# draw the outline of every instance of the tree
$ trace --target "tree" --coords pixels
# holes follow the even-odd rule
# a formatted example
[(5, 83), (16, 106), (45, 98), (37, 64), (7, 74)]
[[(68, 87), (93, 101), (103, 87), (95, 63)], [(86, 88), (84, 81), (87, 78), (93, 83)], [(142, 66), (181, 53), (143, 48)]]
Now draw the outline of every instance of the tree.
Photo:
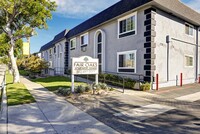
[(55, 11), (56, 7), (56, 4), (50, 0), (0, 0), (0, 33), (5, 33), (9, 40), (8, 41), (9, 48), (8, 55), (10, 59), (13, 72), (14, 79), (13, 82), (15, 83), (20, 82), (19, 72), (18, 69), (14, 55), (14, 49), (16, 45), (16, 41), (20, 39), (30, 37), (36, 34), (35, 29), (38, 28), (40, 29), (47, 28), (47, 20), (52, 18), (51, 11)]
[[(9, 39), (5, 33), (1, 33), (3, 34), (0, 34), (0, 57), (7, 57), (9, 50), (9, 43), (8, 45)], [(22, 53), (23, 41), (20, 39), (17, 41), (16, 42), (14, 50), (14, 56), (16, 57), (20, 57), (18, 56), (22, 55)]]
[(29, 73), (33, 74), (37, 74), (41, 73), (42, 70), (48, 68), (48, 62), (45, 61), (37, 56), (32, 55), (29, 57), (23, 57), (17, 60), (17, 64), (19, 68), (25, 70), (29, 71)]
[(26, 65), (26, 69), (32, 73), (34, 74), (41, 73), (42, 70), (48, 68), (48, 62), (45, 61), (37, 56), (31, 55), (27, 60)]

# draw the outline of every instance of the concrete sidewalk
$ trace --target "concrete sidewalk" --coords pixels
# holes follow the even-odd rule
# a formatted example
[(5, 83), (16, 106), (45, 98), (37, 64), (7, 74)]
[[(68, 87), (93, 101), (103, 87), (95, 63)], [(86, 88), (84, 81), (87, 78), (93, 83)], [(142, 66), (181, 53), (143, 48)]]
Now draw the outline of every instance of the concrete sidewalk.
[(86, 113), (80, 110), (71, 104), (66, 101), (61, 97), (56, 96), (54, 93), (50, 92), (39, 84), (34, 83), (30, 81), (25, 78), (21, 78), (21, 82), (25, 84), (28, 89), (35, 98), (37, 103), (22, 105), (20, 106), (8, 107), (8, 133), (49, 133), (68, 134), (72, 133), (81, 134), (113, 134), (118, 132), (107, 126)]

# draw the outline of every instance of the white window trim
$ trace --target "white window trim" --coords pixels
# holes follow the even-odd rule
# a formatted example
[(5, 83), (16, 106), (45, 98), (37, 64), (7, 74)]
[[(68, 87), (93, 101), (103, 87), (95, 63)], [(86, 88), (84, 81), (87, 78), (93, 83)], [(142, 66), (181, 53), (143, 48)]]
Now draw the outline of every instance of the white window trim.
[[(84, 46), (89, 44), (89, 33), (88, 32), (81, 35), (80, 36), (80, 46)], [(87, 35), (88, 37), (88, 43), (86, 44), (81, 44), (81, 38), (84, 36)]]
[(187, 24), (188, 25), (190, 25), (188, 26), (193, 28), (193, 35), (187, 34), (185, 30), (185, 33), (186, 35), (192, 37), (194, 37), (194, 26), (186, 22), (185, 25), (185, 29)]
[[(72, 38), (71, 40), (70, 38), (70, 49), (76, 49), (76, 38)], [(73, 47), (71, 47), (71, 41), (75, 41), (75, 46)]]
[[(135, 31), (135, 34), (134, 35), (138, 34), (137, 33), (137, 12), (133, 12), (135, 13), (132, 13), (119, 19), (118, 20), (118, 39), (120, 39), (119, 36), (123, 34), (129, 33), (130, 32)], [(133, 16), (134, 16), (135, 16), (135, 29), (130, 31), (127, 31), (123, 33), (120, 33), (120, 21), (124, 20)], [(132, 36), (133, 36), (133, 35), (132, 34)]]
[[(189, 55), (185, 54), (184, 57), (184, 64), (185, 68), (194, 68), (194, 56), (193, 55)], [(193, 65), (191, 66), (187, 66), (186, 63), (186, 55), (188, 57), (192, 57), (193, 59)]]
[[(136, 74), (137, 70), (136, 68), (137, 68), (136, 64), (137, 56), (137, 50), (133, 50), (129, 51), (117, 52), (117, 72), (120, 73), (131, 73), (129, 72), (119, 72), (119, 69), (135, 69), (134, 73), (133, 71), (132, 73)], [(134, 53), (135, 55), (135, 61), (134, 65), (135, 63), (135, 68), (131, 67), (133, 68), (127, 67), (119, 67), (119, 55), (126, 54), (128, 53)]]

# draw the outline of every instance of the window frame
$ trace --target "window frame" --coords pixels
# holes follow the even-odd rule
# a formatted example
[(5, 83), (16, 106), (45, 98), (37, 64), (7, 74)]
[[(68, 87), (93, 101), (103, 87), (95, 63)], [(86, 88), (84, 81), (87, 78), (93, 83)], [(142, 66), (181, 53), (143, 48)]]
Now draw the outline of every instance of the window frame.
[[(193, 68), (194, 66), (194, 56), (190, 55), (184, 55), (184, 66), (187, 68)], [(187, 62), (187, 57), (192, 58), (192, 65), (191, 66), (189, 65), (188, 67)]]
[[(194, 26), (188, 23), (185, 23), (185, 34), (191, 37), (194, 37)], [(186, 32), (186, 28), (188, 24), (189, 29), (189, 33)], [(190, 28), (192, 28), (192, 36), (190, 33)]]
[[(131, 36), (132, 35), (132, 36), (137, 34), (137, 12), (133, 12), (135, 13), (132, 13), (119, 19), (118, 20), (118, 39), (122, 38), (124, 38), (119, 36), (122, 35), (136, 31), (135, 32), (135, 33), (130, 35), (125, 36), (123, 37)], [(132, 17), (135, 17), (135, 28), (132, 30), (126, 31), (127, 32), (120, 33), (120, 22), (124, 20), (127, 20)], [(126, 25), (127, 27), (127, 23), (126, 21)], [(127, 30), (127, 28), (125, 29)]]
[[(89, 33), (88, 32), (81, 35), (80, 36), (80, 46), (82, 47), (83, 46), (87, 46), (89, 43)], [(87, 43), (82, 44), (82, 37), (86, 36), (87, 34)]]
[[(70, 38), (70, 50), (72, 50), (76, 49), (76, 38), (72, 38), (71, 40)], [(71, 42), (74, 41), (75, 43), (74, 47), (71, 46)]]
[[(130, 50), (132, 51), (127, 51), (117, 52), (117, 72), (120, 73), (131, 73), (129, 72), (122, 72), (118, 70), (121, 69), (134, 69), (134, 72), (130, 72), (136, 74), (137, 69), (135, 68), (137, 68), (136, 64), (137, 56), (137, 50)], [(122, 55), (126, 54), (125, 55), (127, 54), (132, 54), (130, 53), (134, 53), (135, 59), (134, 58), (134, 63), (135, 67), (119, 67), (119, 56)]]

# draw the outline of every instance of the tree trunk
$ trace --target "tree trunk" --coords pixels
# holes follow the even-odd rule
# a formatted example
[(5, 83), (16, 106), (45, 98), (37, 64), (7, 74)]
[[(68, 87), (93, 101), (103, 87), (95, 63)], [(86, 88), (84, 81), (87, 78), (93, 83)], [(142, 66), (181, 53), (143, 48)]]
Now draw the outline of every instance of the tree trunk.
[(19, 83), (20, 81), (20, 77), (17, 65), (16, 60), (14, 56), (14, 44), (13, 46), (14, 42), (12, 41), (11, 40), (11, 44), (9, 52), (9, 57), (11, 62), (11, 66), (13, 75), (13, 83)]

